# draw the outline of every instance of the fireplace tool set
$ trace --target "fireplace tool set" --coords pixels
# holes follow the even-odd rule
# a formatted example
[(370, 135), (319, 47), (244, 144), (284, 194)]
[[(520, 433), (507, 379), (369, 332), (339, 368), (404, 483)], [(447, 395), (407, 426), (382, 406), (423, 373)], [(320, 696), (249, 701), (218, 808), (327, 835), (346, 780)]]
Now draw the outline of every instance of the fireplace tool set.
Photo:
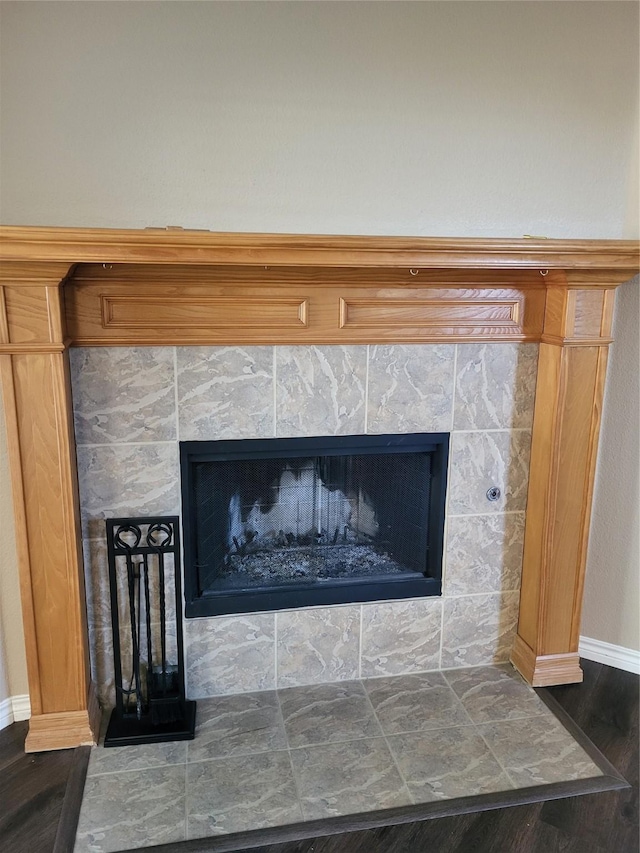
[(116, 704), (110, 719), (104, 743), (106, 747), (190, 739), (194, 737), (196, 702), (186, 700), (182, 640), (179, 518), (175, 516), (149, 518), (109, 519), (106, 524), (114, 656)]

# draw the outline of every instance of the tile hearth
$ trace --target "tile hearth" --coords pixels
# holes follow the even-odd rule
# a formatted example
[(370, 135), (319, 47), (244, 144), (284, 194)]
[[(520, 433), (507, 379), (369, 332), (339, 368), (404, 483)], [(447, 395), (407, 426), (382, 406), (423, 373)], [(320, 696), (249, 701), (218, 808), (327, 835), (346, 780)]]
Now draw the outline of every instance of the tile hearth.
[(277, 690), (215, 697), (198, 701), (196, 738), (188, 742), (92, 750), (76, 839), (75, 853), (106, 853), (386, 809), (603, 776), (600, 769), (533, 691), (509, 665), (308, 685)]

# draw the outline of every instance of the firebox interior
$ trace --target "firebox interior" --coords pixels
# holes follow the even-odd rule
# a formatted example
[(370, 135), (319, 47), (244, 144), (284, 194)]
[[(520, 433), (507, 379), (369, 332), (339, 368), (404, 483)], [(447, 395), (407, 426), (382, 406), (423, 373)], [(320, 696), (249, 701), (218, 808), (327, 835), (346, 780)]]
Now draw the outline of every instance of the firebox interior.
[(194, 616), (439, 594), (440, 589), (448, 433), (181, 443), (181, 458), (187, 616)]

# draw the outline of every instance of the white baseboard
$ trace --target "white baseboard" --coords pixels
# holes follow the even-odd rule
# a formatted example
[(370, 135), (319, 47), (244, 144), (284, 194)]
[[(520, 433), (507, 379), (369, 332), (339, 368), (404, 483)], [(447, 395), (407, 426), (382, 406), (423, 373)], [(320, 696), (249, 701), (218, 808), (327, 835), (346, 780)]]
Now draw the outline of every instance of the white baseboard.
[(6, 728), (14, 722), (30, 719), (31, 712), (29, 695), (17, 695), (9, 698), (0, 703), (0, 730)]
[(579, 655), (584, 658), (633, 673), (640, 674), (640, 651), (630, 649), (587, 637), (581, 636), (579, 644)]
[(30, 699), (28, 694), (17, 695), (12, 698), (14, 722), (28, 720), (31, 715)]

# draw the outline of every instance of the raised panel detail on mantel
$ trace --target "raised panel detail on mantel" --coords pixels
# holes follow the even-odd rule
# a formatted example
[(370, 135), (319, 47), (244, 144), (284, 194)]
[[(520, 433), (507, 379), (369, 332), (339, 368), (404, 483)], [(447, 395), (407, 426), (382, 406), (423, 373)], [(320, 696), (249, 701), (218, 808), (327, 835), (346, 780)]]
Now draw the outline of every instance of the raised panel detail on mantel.
[(307, 303), (306, 299), (273, 296), (265, 298), (251, 297), (232, 298), (211, 296), (193, 296), (188, 299), (178, 296), (157, 295), (135, 296), (124, 294), (101, 294), (102, 323), (105, 329), (151, 329), (157, 327), (168, 327), (174, 329), (199, 329), (262, 328), (266, 325), (279, 328), (293, 328), (307, 325)]
[(510, 300), (492, 301), (487, 298), (466, 299), (462, 297), (457, 300), (415, 299), (362, 298), (340, 299), (340, 328), (368, 328), (389, 327), (396, 328), (419, 327), (451, 327), (458, 325), (471, 329), (483, 329), (488, 326), (509, 328), (509, 332), (521, 334), (522, 330), (519, 320), (522, 297)]

